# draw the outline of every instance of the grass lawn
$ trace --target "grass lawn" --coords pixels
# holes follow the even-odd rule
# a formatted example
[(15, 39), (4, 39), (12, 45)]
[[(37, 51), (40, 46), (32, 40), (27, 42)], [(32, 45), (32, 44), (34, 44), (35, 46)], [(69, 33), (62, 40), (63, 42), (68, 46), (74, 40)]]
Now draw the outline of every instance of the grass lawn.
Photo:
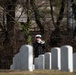
[(23, 71), (15, 70), (17, 71), (11, 70), (0, 70), (0, 75), (76, 75), (76, 71), (75, 71), (72, 73), (68, 72), (64, 72), (55, 70), (36, 70), (32, 72), (27, 71)]

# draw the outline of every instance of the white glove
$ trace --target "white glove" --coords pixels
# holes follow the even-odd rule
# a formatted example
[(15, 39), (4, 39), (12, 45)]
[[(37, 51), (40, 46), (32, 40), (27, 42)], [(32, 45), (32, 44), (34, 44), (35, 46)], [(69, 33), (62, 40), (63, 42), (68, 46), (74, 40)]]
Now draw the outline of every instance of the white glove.
[(42, 40), (41, 39), (40, 43), (43, 44), (46, 42)]

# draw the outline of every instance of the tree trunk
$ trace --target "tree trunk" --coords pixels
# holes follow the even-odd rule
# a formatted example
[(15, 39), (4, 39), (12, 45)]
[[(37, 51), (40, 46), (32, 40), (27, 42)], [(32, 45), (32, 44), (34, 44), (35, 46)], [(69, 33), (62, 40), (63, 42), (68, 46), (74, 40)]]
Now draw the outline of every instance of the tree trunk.
[(67, 11), (67, 29), (69, 33), (72, 33), (73, 31), (73, 13), (72, 4), (72, 0), (67, 0), (67, 8), (68, 6)]
[(44, 27), (40, 19), (41, 18), (40, 15), (39, 11), (35, 4), (35, 0), (30, 0), (31, 5), (34, 12), (35, 18), (35, 20), (40, 29), (41, 33), (44, 34)]
[[(3, 65), (2, 64), (3, 67), (1, 68), (8, 69), (9, 69), (12, 62), (12, 57), (13, 57), (16, 46), (16, 42), (15, 33), (16, 35), (15, 26), (15, 21), (14, 23), (15, 17), (15, 6), (16, 0), (12, 0), (11, 2), (9, 1), (6, 2), (6, 26), (7, 30), (6, 35), (6, 40), (4, 42), (4, 49), (3, 54), (4, 54), (3, 58), (4, 62), (2, 63)], [(6, 63), (6, 61), (7, 61), (7, 62)]]
[(10, 46), (12, 51), (14, 51), (15, 47), (15, 41), (16, 43), (15, 36), (15, 32), (16, 34), (15, 29), (15, 2), (17, 1), (12, 1), (13, 3), (9, 5), (8, 3), (7, 7), (6, 11), (7, 9), (6, 19), (7, 17), (7, 26), (8, 38)]
[(52, 33), (50, 37), (50, 45), (53, 46), (58, 46), (58, 42), (59, 44), (61, 42), (60, 29), (59, 27), (61, 22), (63, 18), (65, 6), (65, 0), (62, 0), (61, 2), (61, 6), (58, 17), (57, 18), (56, 23), (55, 23), (53, 15), (52, 2), (51, 4), (52, 0), (48, 0), (50, 1), (50, 5), (52, 18), (53, 23), (55, 27), (55, 29)]

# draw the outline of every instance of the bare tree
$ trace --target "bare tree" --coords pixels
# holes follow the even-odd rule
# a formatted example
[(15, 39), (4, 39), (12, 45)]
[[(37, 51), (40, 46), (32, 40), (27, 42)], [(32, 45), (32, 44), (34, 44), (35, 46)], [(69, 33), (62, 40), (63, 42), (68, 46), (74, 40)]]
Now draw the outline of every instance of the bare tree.
[(61, 40), (60, 33), (60, 27), (59, 29), (60, 25), (60, 24), (63, 18), (64, 14), (65, 4), (65, 0), (62, 0), (61, 3), (61, 7), (57, 18), (56, 23), (54, 18), (53, 15), (53, 9), (52, 0), (49, 0), (50, 2), (51, 14), (53, 23), (55, 27), (55, 30), (52, 32), (50, 40), (52, 41), (50, 41), (51, 45), (56, 46), (57, 46), (57, 43)]
[(35, 0), (30, 0), (30, 1), (32, 8), (33, 12), (34, 11), (35, 20), (40, 29), (41, 33), (44, 34), (44, 27), (40, 19), (41, 19), (41, 17), (38, 9), (35, 3)]
[[(72, 6), (73, 2), (72, 4), (73, 0), (67, 0), (67, 8), (68, 6), (67, 11), (67, 28), (69, 33), (74, 32), (73, 31), (73, 16), (74, 18)], [(70, 34), (72, 35), (74, 33)]]

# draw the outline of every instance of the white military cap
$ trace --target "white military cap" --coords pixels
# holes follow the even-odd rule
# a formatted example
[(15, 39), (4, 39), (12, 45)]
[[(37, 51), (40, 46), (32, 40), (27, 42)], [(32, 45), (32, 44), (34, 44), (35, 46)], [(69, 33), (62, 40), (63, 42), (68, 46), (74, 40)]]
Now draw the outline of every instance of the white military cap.
[(38, 34), (34, 37), (38, 38), (36, 37), (41, 37), (39, 38), (43, 37), (39, 34)]

